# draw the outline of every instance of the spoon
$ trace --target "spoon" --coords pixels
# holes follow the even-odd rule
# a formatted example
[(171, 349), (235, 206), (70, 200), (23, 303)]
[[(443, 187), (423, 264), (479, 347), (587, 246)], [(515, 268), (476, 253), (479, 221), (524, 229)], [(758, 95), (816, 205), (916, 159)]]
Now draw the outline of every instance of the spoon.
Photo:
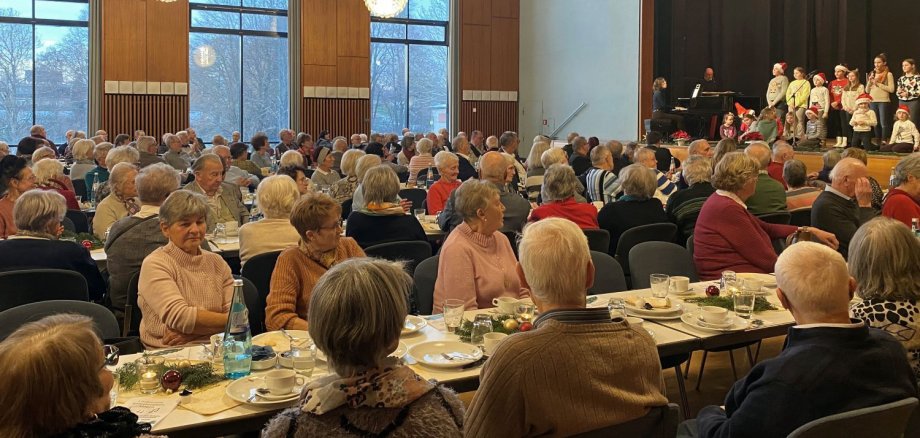
[(256, 388), (254, 393), (247, 399), (247, 403), (252, 401), (256, 398), (266, 394), (269, 394), (269, 390), (266, 388)]

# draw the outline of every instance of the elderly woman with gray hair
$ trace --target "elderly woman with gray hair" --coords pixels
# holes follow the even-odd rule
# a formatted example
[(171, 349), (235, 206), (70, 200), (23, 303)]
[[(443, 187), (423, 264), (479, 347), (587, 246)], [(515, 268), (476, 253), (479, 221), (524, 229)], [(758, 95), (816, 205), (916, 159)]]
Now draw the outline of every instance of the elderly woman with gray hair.
[(598, 221), (600, 229), (606, 229), (610, 234), (611, 238), (608, 254), (614, 255), (621, 235), (628, 230), (643, 225), (669, 222), (661, 202), (655, 195), (657, 187), (656, 176), (657, 170), (637, 163), (625, 167), (619, 174), (623, 195), (615, 202), (606, 204), (598, 213)]
[(348, 218), (345, 236), (354, 238), (363, 249), (377, 244), (400, 241), (422, 241), (427, 242), (427, 237), (421, 225), (414, 215), (406, 215), (403, 207), (393, 199), (398, 199), (399, 181), (397, 176), (389, 166), (379, 165), (368, 170), (365, 175), (362, 187), (364, 199), (367, 203), (364, 207), (352, 211)]
[(416, 146), (417, 154), (412, 157), (409, 163), (408, 168), (409, 173), (408, 180), (410, 184), (415, 183), (419, 172), (427, 168), (430, 168), (436, 164), (432, 155), (433, 143), (430, 139), (424, 138), (419, 140)]
[(578, 188), (578, 179), (571, 167), (563, 164), (555, 164), (546, 169), (541, 191), (543, 204), (531, 211), (529, 221), (533, 222), (550, 217), (559, 217), (570, 220), (583, 229), (598, 229), (598, 210), (594, 205), (587, 203), (580, 203), (575, 200), (575, 195)]
[(920, 250), (920, 241), (902, 224), (892, 218), (878, 217), (861, 226), (854, 235), (850, 243), (848, 263), (849, 273), (856, 283), (856, 295), (863, 300), (851, 305), (851, 314), (871, 327), (886, 331), (900, 341), (907, 351), (908, 360), (916, 377), (920, 380), (920, 307), (916, 306), (920, 298)]
[(353, 198), (358, 185), (358, 179), (356, 171), (356, 167), (359, 159), (365, 156), (365, 151), (358, 149), (350, 149), (343, 154), (341, 161), (341, 169), (344, 176), (333, 184), (331, 190), (331, 195), (337, 202), (341, 203)]
[(681, 172), (683, 179), (690, 186), (685, 189), (676, 191), (668, 199), (665, 210), (669, 220), (678, 226), (678, 242), (685, 242), (693, 232), (698, 215), (703, 204), (715, 191), (710, 182), (712, 171), (711, 159), (700, 155), (695, 155), (689, 157), (683, 164)]
[(42, 268), (51, 269), (60, 269), (78, 272), (86, 279), (90, 298), (94, 301), (102, 302), (106, 289), (106, 284), (89, 252), (77, 242), (58, 240), (64, 230), (62, 224), (66, 211), (65, 198), (55, 191), (30, 190), (20, 195), (15, 204), (13, 212), (17, 233), (0, 242), (0, 264), (3, 270), (30, 269)]
[[(106, 176), (106, 183), (110, 175), (109, 170), (113, 169), (118, 163), (128, 163), (136, 166), (140, 160), (140, 155), (138, 150), (129, 146), (114, 147), (107, 153), (104, 161), (107, 167)], [(87, 188), (88, 192), (93, 192), (91, 195), (96, 203), (100, 202), (110, 194), (111, 190), (111, 186), (107, 183), (100, 184), (94, 192), (93, 190), (93, 183), (97, 180), (91, 180), (90, 175), (93, 173), (88, 173), (86, 177)]]
[(275, 416), (262, 432), (265, 438), (351, 435), (408, 437), (414, 436), (462, 437), (464, 406), (453, 391), (423, 378), (388, 355), (396, 348), (408, 309), (405, 298), (412, 288), (412, 281), (400, 264), (372, 258), (356, 258), (344, 261), (328, 270), (315, 286), (309, 305), (309, 332), (318, 349), (328, 357), (332, 374), (309, 383), (304, 389), (300, 404)]
[(453, 153), (446, 151), (440, 151), (435, 156), (435, 164), (438, 169), (440, 175), (440, 179), (430, 186), (426, 198), (427, 212), (431, 214), (438, 214), (443, 210), (452, 191), (459, 187), (462, 182), (458, 179), (459, 171), (460, 158)]
[(321, 187), (328, 188), (341, 179), (338, 172), (333, 169), (335, 159), (330, 148), (319, 148), (316, 157), (316, 167), (311, 178), (313, 183)]
[(310, 191), (312, 182), (306, 175), (307, 173), (307, 169), (298, 165), (290, 165), (281, 167), (277, 172), (277, 175), (289, 176), (296, 184), (300, 195), (304, 195)]
[(365, 201), (363, 191), (363, 181), (368, 170), (383, 163), (382, 159), (378, 155), (372, 154), (367, 154), (367, 155), (360, 157), (357, 161), (355, 174), (357, 183), (352, 198), (352, 211), (362, 210), (365, 206)]
[[(700, 276), (703, 280), (719, 279), (723, 270), (751, 273), (772, 273), (777, 257), (772, 244), (772, 239), (784, 239), (800, 229), (794, 226), (768, 223), (752, 215), (746, 208), (745, 201), (753, 195), (756, 188), (760, 165), (755, 159), (740, 152), (730, 152), (723, 157), (716, 167), (712, 180), (712, 186), (718, 190), (703, 203), (694, 231), (694, 260)], [(812, 227), (801, 227), (809, 232), (836, 250), (838, 243), (834, 234)]]
[[(160, 207), (170, 194), (179, 188), (181, 174), (166, 163), (156, 163), (143, 168), (135, 177), (134, 182), (140, 207), (136, 213), (118, 220), (112, 224), (105, 242), (105, 251), (108, 257), (107, 268), (109, 275), (109, 295), (112, 309), (119, 321), (123, 319), (127, 297), (128, 285), (132, 277), (139, 273), (144, 258), (156, 249), (168, 244), (168, 240), (161, 230), (159, 224), (159, 213)], [(202, 241), (202, 247), (208, 249), (207, 244)]]
[(224, 329), (233, 291), (233, 278), (229, 266), (219, 255), (200, 249), (207, 229), (208, 204), (205, 196), (186, 190), (179, 190), (172, 193), (160, 207), (159, 224), (161, 232), (169, 239), (169, 243), (151, 252), (143, 261), (138, 286), (138, 304), (144, 316), (140, 326), (140, 338), (146, 347), (159, 348), (205, 340), (211, 335)]
[(122, 162), (117, 164), (112, 168), (108, 184), (111, 188), (111, 194), (104, 199), (97, 205), (95, 215), (93, 219), (93, 234), (104, 240), (108, 230), (117, 220), (137, 213), (140, 208), (137, 201), (137, 191), (134, 178), (138, 175), (137, 167), (132, 164)]
[(795, 159), (789, 159), (783, 165), (783, 178), (787, 185), (786, 196), (787, 209), (791, 211), (803, 208), (810, 208), (822, 190), (811, 185), (808, 180), (806, 166), (802, 161)]
[(494, 307), (492, 299), (502, 297), (522, 298), (530, 295), (528, 290), (522, 288), (516, 269), (517, 261), (508, 238), (499, 231), (503, 226), (505, 206), (501, 201), (499, 190), (494, 183), (486, 180), (467, 180), (455, 192), (454, 210), (463, 220), (449, 235), (441, 249), (434, 295), (434, 313), (441, 313), (445, 299), (458, 299), (463, 301), (466, 309), (471, 310)]
[(912, 225), (911, 221), (915, 218), (920, 218), (920, 153), (914, 153), (906, 157), (902, 158), (895, 168), (896, 187), (889, 188), (882, 210), (882, 215), (896, 219), (908, 226)]
[(67, 188), (63, 181), (67, 179), (63, 172), (64, 168), (62, 163), (53, 159), (46, 159), (38, 162), (33, 165), (32, 169), (35, 175), (37, 188), (44, 190), (53, 190), (65, 197), (67, 209), (74, 210), (80, 210), (80, 206), (76, 198), (74, 191)]
[(95, 167), (95, 164), (93, 160), (93, 152), (95, 144), (92, 140), (84, 139), (80, 139), (75, 142), (73, 148), (73, 157), (75, 161), (70, 170), (69, 178), (72, 180), (84, 179), (85, 175)]
[(279, 251), (297, 245), (299, 240), (299, 234), (290, 221), (290, 217), (294, 203), (301, 197), (297, 185), (292, 179), (284, 175), (275, 175), (267, 178), (259, 185), (256, 196), (258, 205), (264, 215), (264, 219), (244, 224), (239, 230), (240, 259), (243, 264), (256, 255), (274, 251)]

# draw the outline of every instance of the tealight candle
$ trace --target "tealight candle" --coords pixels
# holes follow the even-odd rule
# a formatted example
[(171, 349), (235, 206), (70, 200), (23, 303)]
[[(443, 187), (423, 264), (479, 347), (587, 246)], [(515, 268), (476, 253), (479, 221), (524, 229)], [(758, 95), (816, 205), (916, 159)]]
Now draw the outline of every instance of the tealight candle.
[(159, 380), (156, 372), (152, 371), (145, 371), (140, 374), (139, 384), (141, 392), (147, 394), (152, 394), (156, 392), (159, 388)]

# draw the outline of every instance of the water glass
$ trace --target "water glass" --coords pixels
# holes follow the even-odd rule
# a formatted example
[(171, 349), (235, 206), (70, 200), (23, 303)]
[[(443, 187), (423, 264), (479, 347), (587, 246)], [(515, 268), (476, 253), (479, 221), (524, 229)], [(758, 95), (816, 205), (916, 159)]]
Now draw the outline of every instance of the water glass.
[(224, 223), (216, 223), (214, 231), (215, 243), (221, 244), (222, 243), (226, 243), (226, 227)]
[(744, 319), (750, 319), (754, 308), (755, 295), (754, 291), (748, 290), (743, 288), (736, 292), (733, 297), (734, 311), (737, 316)]
[(414, 214), (416, 218), (420, 223), (424, 222), (426, 214), (426, 210), (424, 208), (420, 208), (418, 209), (414, 209)]
[(471, 335), (471, 344), (482, 345), (484, 341), (484, 334), (492, 332), (493, 328), (491, 316), (487, 314), (478, 314), (475, 318), (472, 324)]
[(463, 301), (458, 299), (446, 299), (443, 305), (443, 315), (448, 332), (452, 333), (456, 332), (457, 328), (461, 325), (465, 308), (465, 305)]
[(626, 311), (625, 305), (625, 301), (621, 298), (611, 298), (608, 302), (608, 310), (611, 320), (615, 322), (620, 322), (625, 320), (627, 316)]
[(517, 306), (516, 312), (516, 316), (523, 322), (531, 322), (534, 316), (536, 308), (534, 304), (522, 303)]
[(670, 277), (665, 274), (651, 274), (650, 276), (651, 292), (652, 296), (656, 298), (666, 298), (667, 296), (670, 285)]
[(310, 337), (292, 337), (290, 340), (291, 347), (290, 352), (292, 363), (292, 367), (297, 373), (307, 377), (311, 377), (316, 363), (316, 348)]
[(721, 273), (720, 286), (720, 290), (725, 290), (728, 285), (737, 281), (737, 277), (735, 271), (726, 270)]

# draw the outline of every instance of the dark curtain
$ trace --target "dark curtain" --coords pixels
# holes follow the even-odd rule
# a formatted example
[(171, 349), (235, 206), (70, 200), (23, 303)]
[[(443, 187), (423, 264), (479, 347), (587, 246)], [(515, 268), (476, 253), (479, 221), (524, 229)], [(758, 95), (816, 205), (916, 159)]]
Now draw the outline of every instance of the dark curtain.
[(883, 52), (888, 54), (889, 66), (896, 78), (902, 74), (900, 64), (904, 58), (920, 56), (916, 41), (916, 27), (909, 24), (920, 22), (920, 2), (911, 0), (656, 0), (655, 74), (669, 80), (671, 99), (689, 96), (695, 84), (701, 81), (705, 68), (712, 66), (722, 89), (763, 97), (775, 62), (783, 61), (789, 64), (786, 73), (791, 81), (793, 67), (802, 66), (808, 71), (819, 70), (832, 80), (834, 66), (842, 62), (859, 69), (863, 80), (876, 54)]

